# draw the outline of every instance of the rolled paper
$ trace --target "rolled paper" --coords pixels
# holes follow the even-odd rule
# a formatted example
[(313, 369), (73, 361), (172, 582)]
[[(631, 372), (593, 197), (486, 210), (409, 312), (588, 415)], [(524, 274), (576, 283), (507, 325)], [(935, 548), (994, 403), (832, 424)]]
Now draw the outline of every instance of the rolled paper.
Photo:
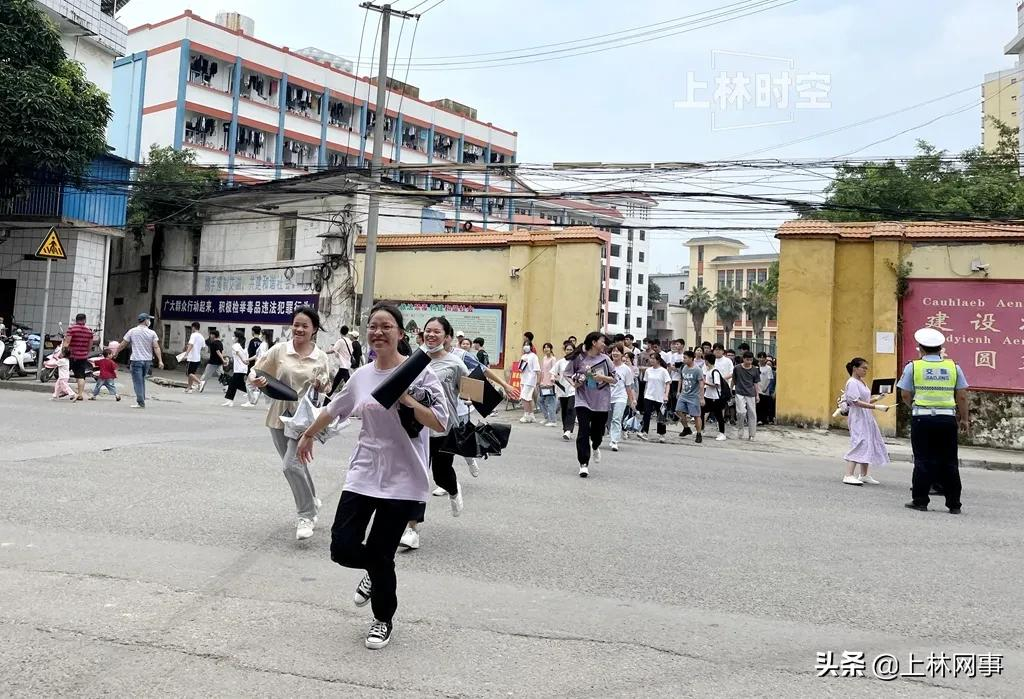
[(430, 362), (430, 356), (418, 348), (410, 357), (406, 359), (390, 377), (386, 380), (371, 394), (374, 399), (386, 409), (390, 409), (409, 388)]
[(266, 379), (267, 385), (260, 388), (261, 392), (274, 400), (293, 402), (298, 400), (298, 394), (292, 387), (280, 380), (261, 370), (257, 370), (254, 374), (258, 377)]

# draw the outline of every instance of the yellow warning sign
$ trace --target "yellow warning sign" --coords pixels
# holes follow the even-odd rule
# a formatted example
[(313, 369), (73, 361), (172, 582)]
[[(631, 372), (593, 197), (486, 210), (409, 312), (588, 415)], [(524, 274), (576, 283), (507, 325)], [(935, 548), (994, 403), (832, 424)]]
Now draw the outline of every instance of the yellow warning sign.
[(51, 259), (66, 259), (66, 254), (55, 227), (51, 227), (49, 231), (36, 252), (36, 256)]

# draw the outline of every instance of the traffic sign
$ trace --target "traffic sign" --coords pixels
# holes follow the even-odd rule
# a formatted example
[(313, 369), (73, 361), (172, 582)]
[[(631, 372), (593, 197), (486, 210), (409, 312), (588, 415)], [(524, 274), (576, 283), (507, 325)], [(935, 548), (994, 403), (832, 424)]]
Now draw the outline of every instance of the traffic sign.
[(55, 227), (51, 227), (48, 233), (40, 245), (35, 256), (50, 259), (58, 259), (65, 260), (67, 256), (64, 249)]

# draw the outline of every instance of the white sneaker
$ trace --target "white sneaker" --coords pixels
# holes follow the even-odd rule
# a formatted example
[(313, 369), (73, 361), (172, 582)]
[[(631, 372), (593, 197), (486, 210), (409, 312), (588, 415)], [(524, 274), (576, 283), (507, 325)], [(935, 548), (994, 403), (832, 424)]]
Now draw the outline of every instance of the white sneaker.
[(307, 539), (312, 537), (314, 532), (314, 523), (312, 520), (305, 518), (299, 518), (297, 523), (296, 532), (296, 540), (302, 540)]
[(519, 422), (525, 424), (529, 422), (531, 422), (530, 421), (525, 413), (520, 419)]
[(717, 442), (718, 441), (725, 441), (727, 440), (727, 436), (723, 433), (719, 433), (719, 435), (715, 438)]
[(444, 488), (438, 487), (432, 491), (432, 495), (438, 497), (448, 495), (447, 491)]
[(638, 434), (637, 432), (637, 437), (642, 441), (648, 441), (648, 436), (646, 433), (640, 432)]
[(619, 452), (619, 448), (618, 443), (612, 442), (610, 446), (611, 451), (615, 452)]
[(558, 423), (557, 423), (553, 421), (546, 423), (545, 426), (550, 427), (557, 427), (558, 425)]
[(201, 394), (204, 390), (206, 385), (206, 380), (201, 380), (198, 385), (198, 390)]
[(451, 510), (452, 517), (459, 517), (463, 511), (464, 505), (462, 490), (460, 486), (458, 493), (454, 496), (449, 495), (449, 499)]
[(881, 482), (876, 479), (869, 475), (864, 475), (859, 477), (859, 480), (863, 483), (877, 485)]
[(221, 407), (233, 407), (234, 405), (233, 401), (227, 400), (221, 404)]
[(666, 442), (666, 439), (664, 435), (662, 435), (658, 437), (658, 442), (663, 444), (664, 443)]
[(593, 454), (595, 462), (596, 463), (600, 463), (601, 461), (602, 456), (600, 448), (596, 448), (593, 450)]
[(846, 484), (858, 486), (862, 486), (863, 482), (859, 478), (855, 476), (844, 476), (842, 483)]
[(570, 441), (572, 437), (570, 431), (564, 431), (562, 437), (564, 441)]
[(579, 468), (579, 478), (587, 478), (589, 475), (589, 470), (587, 465), (581, 465)]
[(477, 459), (471, 458), (467, 463), (472, 477), (478, 477), (480, 473), (480, 467)]
[(184, 391), (185, 394), (189, 394), (193, 393), (193, 389), (190, 388), (186, 388)]
[(411, 528), (407, 527), (400, 541), (400, 545), (405, 548), (414, 550), (420, 548), (420, 542), (418, 532)]
[(241, 405), (241, 408), (252, 408), (257, 407), (255, 403), (252, 403), (247, 401)]
[(131, 408), (141, 409), (145, 407), (146, 406), (139, 405), (138, 403), (134, 403), (129, 406)]

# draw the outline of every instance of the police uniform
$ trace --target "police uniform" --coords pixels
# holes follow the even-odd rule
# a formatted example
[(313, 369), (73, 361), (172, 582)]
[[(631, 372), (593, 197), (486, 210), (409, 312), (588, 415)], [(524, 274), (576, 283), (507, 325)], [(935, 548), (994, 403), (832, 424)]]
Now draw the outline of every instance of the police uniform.
[[(948, 510), (958, 513), (961, 506), (961, 482), (959, 472), (956, 391), (966, 389), (968, 384), (960, 366), (938, 354), (930, 354), (907, 364), (897, 387), (913, 393), (911, 439), (914, 456), (914, 467), (912, 481), (912, 501), (907, 507), (926, 510), (929, 500), (929, 491), (933, 485), (941, 486)], [(941, 347), (946, 340), (939, 331), (927, 327), (915, 333), (915, 339), (921, 347)]]

